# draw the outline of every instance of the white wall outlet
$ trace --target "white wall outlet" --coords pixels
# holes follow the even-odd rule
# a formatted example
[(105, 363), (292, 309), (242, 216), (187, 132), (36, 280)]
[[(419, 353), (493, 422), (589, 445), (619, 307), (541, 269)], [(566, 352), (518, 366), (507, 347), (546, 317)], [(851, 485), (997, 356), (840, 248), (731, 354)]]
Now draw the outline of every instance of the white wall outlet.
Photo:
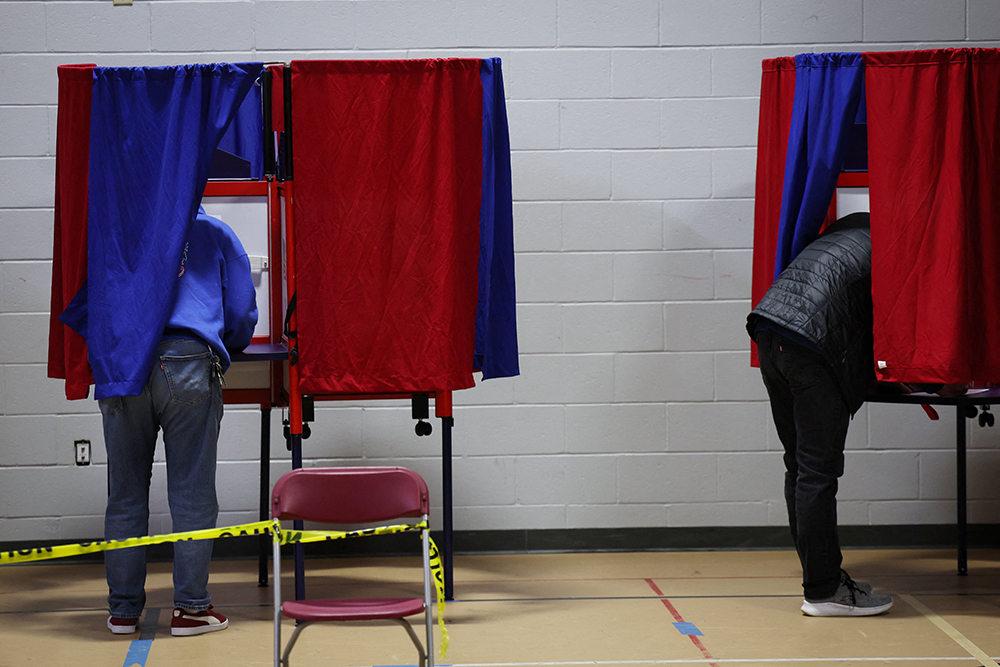
[(75, 455), (76, 466), (88, 466), (91, 461), (91, 444), (90, 440), (83, 439), (74, 441)]

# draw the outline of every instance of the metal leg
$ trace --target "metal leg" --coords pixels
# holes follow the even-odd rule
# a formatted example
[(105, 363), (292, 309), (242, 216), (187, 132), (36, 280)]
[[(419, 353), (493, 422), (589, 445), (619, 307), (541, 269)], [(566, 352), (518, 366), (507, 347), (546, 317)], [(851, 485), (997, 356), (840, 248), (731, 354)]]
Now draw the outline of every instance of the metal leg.
[[(418, 652), (419, 660), (419, 667), (425, 667), (427, 661), (428, 655), (412, 627), (405, 618), (393, 618), (395, 619), (390, 619), (400, 624), (405, 629)], [(429, 609), (426, 613), (430, 613)]]
[[(304, 569), (304, 546), (300, 543), (294, 545), (294, 562), (295, 584), (295, 600), (301, 600), (305, 599)], [(293, 521), (293, 528), (298, 531), (303, 529), (303, 521)]]
[(281, 581), (281, 562), (280, 545), (275, 536), (272, 536), (272, 542), (274, 575), (273, 596), (273, 653), (274, 663), (273, 667), (280, 667), (281, 657), (281, 606), (282, 602)]
[[(269, 476), (270, 452), (270, 425), (271, 407), (262, 404), (261, 409), (260, 471), (259, 520), (264, 521), (269, 520), (269, 493), (270, 489)], [(259, 538), (259, 567), (258, 586), (263, 587), (268, 586), (268, 552), (271, 548), (271, 535), (264, 535)]]
[(299, 636), (304, 629), (313, 624), (310, 622), (306, 622), (302, 621), (297, 623), (288, 643), (283, 652), (280, 663), (283, 667), (289, 667), (289, 656)]
[(968, 571), (967, 562), (967, 484), (966, 449), (967, 445), (966, 436), (966, 418), (963, 406), (958, 406), (956, 414), (956, 450), (957, 494), (958, 568), (958, 575), (967, 575)]
[[(300, 543), (293, 545), (294, 563), (295, 591), (295, 600), (301, 600), (305, 599), (304, 583), (304, 546)], [(292, 434), (289, 435), (289, 440), (291, 449), (292, 469), (298, 469), (302, 467), (302, 434)], [(303, 529), (304, 524), (300, 519), (293, 522), (293, 529), (299, 531)]]
[(453, 508), (452, 487), (452, 431), (454, 424), (454, 417), (442, 417), (442, 436), (443, 522), (444, 536), (442, 553), (445, 599), (454, 600), (453, 587), (453, 519), (452, 512)]
[[(421, 532), (422, 552), (422, 562), (424, 585), (424, 627), (426, 639), (426, 657), (429, 662), (429, 667), (434, 667), (434, 653), (433, 612), (434, 606), (437, 600), (436, 592), (432, 594), (432, 575), (430, 569), (430, 537), (429, 532), (426, 528)], [(428, 519), (427, 515), (423, 515), (424, 521)]]
[[(419, 667), (426, 667), (428, 660), (428, 655), (412, 627), (405, 619), (400, 618), (387, 619), (397, 623), (405, 629), (418, 652), (419, 662)], [(313, 622), (298, 621), (291, 636), (280, 657), (279, 664), (283, 667), (288, 667), (290, 654), (303, 630), (307, 627), (313, 625)], [(276, 654), (280, 649), (280, 644), (278, 644), (275, 650)]]

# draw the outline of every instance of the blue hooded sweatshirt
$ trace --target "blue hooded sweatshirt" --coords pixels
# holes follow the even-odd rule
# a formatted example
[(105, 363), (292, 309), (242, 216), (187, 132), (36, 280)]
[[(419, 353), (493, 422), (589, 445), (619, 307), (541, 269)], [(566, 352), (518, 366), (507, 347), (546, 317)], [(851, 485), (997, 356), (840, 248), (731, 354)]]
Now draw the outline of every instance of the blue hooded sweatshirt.
[(256, 296), (247, 255), (239, 239), (230, 227), (220, 220), (208, 215), (201, 206), (186, 240), (177, 281), (177, 296), (164, 333), (165, 338), (194, 337), (208, 344), (220, 358), (223, 370), (227, 370), (231, 362), (228, 350), (241, 351), (250, 343), (257, 320)]
[[(184, 243), (184, 248), (176, 280), (176, 297), (165, 329), (157, 334), (164, 338), (196, 338), (208, 344), (219, 357), (224, 372), (231, 363), (229, 350), (240, 351), (250, 344), (257, 319), (256, 297), (248, 258), (238, 238), (231, 228), (220, 220), (212, 217), (200, 207)], [(85, 284), (58, 319), (90, 341), (87, 298), (88, 290)], [(133, 318), (127, 322), (121, 318), (130, 317), (119, 313), (117, 327), (149, 328), (151, 322)], [(138, 395), (143, 381), (131, 392), (96, 391), (96, 399), (119, 395)], [(118, 360), (127, 368), (143, 362), (137, 354), (130, 358)], [(133, 283), (130, 288), (139, 291), (143, 290), (143, 285)], [(142, 377), (149, 372), (148, 367), (136, 375)]]

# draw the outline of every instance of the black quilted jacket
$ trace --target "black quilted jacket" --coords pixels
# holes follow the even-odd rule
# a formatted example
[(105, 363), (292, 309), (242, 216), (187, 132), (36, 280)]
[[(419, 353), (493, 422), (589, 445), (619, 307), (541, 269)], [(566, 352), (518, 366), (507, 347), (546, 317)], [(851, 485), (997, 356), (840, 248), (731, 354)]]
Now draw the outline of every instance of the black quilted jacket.
[(803, 250), (779, 276), (747, 319), (747, 330), (753, 338), (758, 318), (765, 318), (805, 338), (820, 350), (838, 382), (852, 413), (861, 406), (874, 375), (873, 342), (872, 334), (873, 324), (871, 287), (871, 245), (868, 213), (856, 213), (841, 219)]

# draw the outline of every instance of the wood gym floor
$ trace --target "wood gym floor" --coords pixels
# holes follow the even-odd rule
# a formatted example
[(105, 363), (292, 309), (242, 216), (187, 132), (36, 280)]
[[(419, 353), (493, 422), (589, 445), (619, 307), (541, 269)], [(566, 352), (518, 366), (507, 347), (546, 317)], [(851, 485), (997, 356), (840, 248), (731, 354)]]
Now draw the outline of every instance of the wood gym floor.
[[(958, 577), (953, 550), (853, 550), (845, 553), (845, 566), (855, 579), (871, 582), (877, 591), (893, 593), (896, 604), (886, 615), (866, 618), (811, 618), (801, 615), (800, 569), (792, 551), (466, 555), (455, 558), (455, 600), (448, 603), (445, 618), (452, 644), (445, 660), (436, 655), (436, 664), (458, 667), (534, 667), (678, 665), (799, 666), (994, 666), (1000, 653), (1000, 551), (970, 551), (969, 576)], [(271, 589), (257, 587), (254, 561), (214, 561), (210, 588), (215, 606), (231, 619), (226, 631), (194, 637), (171, 637), (169, 631), (171, 604), (170, 564), (152, 563), (147, 582), (148, 599), (143, 634), (116, 636), (107, 631), (103, 565), (49, 563), (0, 567), (0, 666), (87, 667), (265, 665), (272, 664)], [(414, 665), (417, 653), (399, 626), (314, 626), (304, 632), (290, 659), (294, 667)], [(373, 576), (389, 583), (395, 594), (419, 595), (418, 571), (409, 558), (307, 560), (309, 596), (358, 595), (358, 581)], [(282, 632), (286, 640), (293, 626), (287, 621)]]

